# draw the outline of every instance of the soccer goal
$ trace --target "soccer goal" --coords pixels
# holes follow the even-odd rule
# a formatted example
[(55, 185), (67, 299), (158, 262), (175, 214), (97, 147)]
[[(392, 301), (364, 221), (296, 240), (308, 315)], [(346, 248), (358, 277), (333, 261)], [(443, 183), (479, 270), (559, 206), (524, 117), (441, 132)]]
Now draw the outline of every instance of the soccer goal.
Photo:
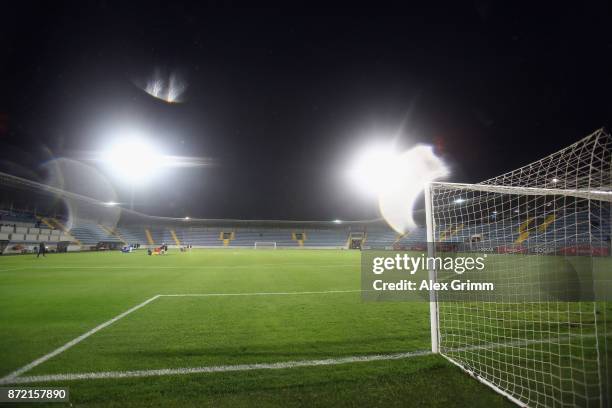
[(277, 245), (276, 242), (255, 242), (254, 245), (254, 249), (277, 249)]
[[(514, 171), (478, 184), (431, 183), (426, 190), (427, 233), (430, 255), (453, 248), (458, 252), (488, 253), (486, 269), (488, 276), (494, 278), (499, 286), (493, 294), (472, 294), (458, 301), (445, 292), (438, 292), (430, 297), (432, 348), (473, 376), (521, 406), (544, 407), (563, 406), (604, 407), (610, 405), (612, 312), (611, 303), (596, 297), (597, 285), (582, 275), (610, 277), (612, 270), (610, 239), (612, 228), (612, 138), (602, 129), (548, 157)], [(591, 293), (592, 298), (571, 298), (572, 292)], [(437, 271), (430, 271), (430, 278), (439, 279)]]

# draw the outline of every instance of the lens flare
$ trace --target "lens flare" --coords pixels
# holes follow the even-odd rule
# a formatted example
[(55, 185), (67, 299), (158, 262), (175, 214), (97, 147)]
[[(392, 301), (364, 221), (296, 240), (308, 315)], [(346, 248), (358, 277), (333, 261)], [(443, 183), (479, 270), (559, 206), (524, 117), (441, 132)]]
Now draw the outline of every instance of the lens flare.
[(389, 176), (390, 182), (385, 183), (385, 188), (379, 196), (379, 206), (381, 214), (389, 225), (397, 232), (403, 234), (416, 227), (413, 215), (414, 207), (418, 197), (424, 189), (425, 184), (435, 180), (449, 175), (449, 170), (442, 160), (433, 153), (433, 149), (429, 146), (419, 145), (399, 155), (395, 161), (393, 171)]
[(144, 81), (145, 85), (142, 89), (151, 96), (169, 103), (179, 103), (184, 101), (183, 97), (188, 85), (186, 81), (178, 73), (173, 72), (166, 76), (161, 70), (157, 69), (153, 74)]
[(379, 144), (370, 146), (361, 153), (349, 169), (349, 178), (352, 184), (365, 194), (378, 199), (379, 207), (381, 214), (388, 224), (397, 232), (403, 234), (416, 226), (413, 216), (414, 207), (418, 197), (424, 189), (425, 184), (448, 175), (449, 171), (443, 160), (435, 155), (431, 146), (419, 145), (402, 153), (398, 152), (392, 144)]
[[(57, 158), (44, 165), (47, 175), (44, 184), (65, 191), (73, 193), (103, 202), (118, 202), (118, 195), (110, 180), (97, 168), (82, 161), (66, 158)], [(115, 226), (120, 217), (121, 211), (120, 207), (107, 205), (103, 207), (73, 197), (69, 195), (57, 195), (57, 198), (63, 202), (68, 219), (63, 224), (70, 230), (78, 220), (94, 220), (108, 226)]]

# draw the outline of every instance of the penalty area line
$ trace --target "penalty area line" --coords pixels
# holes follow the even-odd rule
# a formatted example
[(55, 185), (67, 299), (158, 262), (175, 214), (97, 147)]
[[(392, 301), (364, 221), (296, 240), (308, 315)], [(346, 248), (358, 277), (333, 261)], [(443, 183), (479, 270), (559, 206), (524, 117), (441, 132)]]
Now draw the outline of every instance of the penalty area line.
[(27, 267), (14, 267), (16, 268), (12, 268), (4, 269), (0, 270), (0, 273), (14, 271), (20, 270), (27, 269)]
[(321, 294), (350, 293), (361, 292), (361, 290), (332, 290), (330, 291), (290, 292), (280, 292), (226, 293), (192, 294), (158, 294), (131, 308), (70, 341), (62, 346), (18, 369), (5, 376), (0, 379), (0, 384), (6, 384), (15, 383), (19, 376), (29, 371), (35, 367), (64, 352), (97, 332), (101, 330), (161, 297), (211, 297), (234, 296), (263, 296), (286, 295), (306, 295)]
[(60, 374), (42, 375), (14, 378), (7, 384), (21, 384), (41, 382), (85, 380), (98, 379), (114, 379), (180, 375), (205, 373), (232, 372), (259, 370), (270, 370), (337, 365), (353, 363), (395, 360), (431, 355), (432, 351), (420, 350), (411, 352), (388, 354), (382, 354), (323, 359), (317, 360), (302, 360), (271, 363), (263, 363), (232, 365), (166, 369), (139, 370), (133, 371), (115, 371), (82, 373)]
[(99, 331), (112, 324), (133, 312), (141, 308), (160, 297), (160, 295), (156, 295), (122, 313), (107, 321), (97, 326), (85, 333), (79, 336), (60, 347), (43, 356), (20, 368), (0, 379), (0, 384), (4, 384), (9, 383), (22, 374), (43, 363), (55, 356), (67, 350)]

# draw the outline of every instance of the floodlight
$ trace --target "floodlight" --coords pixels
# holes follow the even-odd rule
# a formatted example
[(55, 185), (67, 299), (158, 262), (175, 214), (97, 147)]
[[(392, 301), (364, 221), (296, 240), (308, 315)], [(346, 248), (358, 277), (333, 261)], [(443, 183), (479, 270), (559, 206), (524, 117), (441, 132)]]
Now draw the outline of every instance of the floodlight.
[(137, 181), (143, 181), (152, 177), (163, 163), (163, 156), (156, 151), (152, 142), (148, 142), (141, 138), (134, 136), (126, 136), (121, 141), (114, 144), (102, 155), (102, 159), (113, 172), (119, 177), (133, 184)]
[(554, 178), (551, 180), (554, 184), (555, 183), (559, 182), (559, 179), (558, 178)]
[(358, 155), (349, 170), (349, 178), (353, 185), (363, 192), (371, 196), (377, 197), (381, 214), (390, 226), (399, 233), (404, 233), (410, 228), (416, 226), (412, 214), (414, 205), (426, 183), (448, 175), (449, 170), (440, 158), (435, 155), (431, 146), (419, 145), (404, 152), (399, 152), (392, 143), (383, 143), (369, 146)]
[(115, 206), (119, 204), (116, 202), (110, 201), (106, 203), (106, 206)]
[(462, 198), (458, 198), (454, 200), (455, 205), (456, 204), (460, 204), (466, 201), (467, 200)]
[(397, 164), (399, 154), (391, 143), (380, 143), (368, 146), (359, 153), (349, 169), (349, 177), (352, 183), (362, 192), (367, 195), (378, 196), (391, 182), (390, 175)]
[(186, 220), (190, 220), (190, 217), (187, 216), (183, 218)]
[(336, 218), (333, 222), (337, 224), (341, 224), (343, 222), (341, 220), (337, 219)]

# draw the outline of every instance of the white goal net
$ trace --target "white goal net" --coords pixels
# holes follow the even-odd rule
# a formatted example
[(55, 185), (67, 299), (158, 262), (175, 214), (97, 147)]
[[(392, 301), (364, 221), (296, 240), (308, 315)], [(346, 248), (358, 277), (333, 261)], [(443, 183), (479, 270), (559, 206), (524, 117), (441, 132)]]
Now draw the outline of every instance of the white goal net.
[(275, 249), (278, 247), (277, 246), (276, 242), (255, 242), (254, 245), (254, 249)]
[(428, 241), (439, 243), (430, 247), (433, 252), (452, 245), (455, 251), (487, 253), (486, 273), (500, 285), (493, 294), (471, 294), (459, 301), (439, 291), (432, 305), (432, 348), (480, 380), (520, 405), (539, 407), (577, 406), (586, 407), (603, 407), (609, 405), (612, 320), (612, 304), (597, 297), (597, 279), (612, 274), (611, 242), (612, 162), (612, 138), (602, 129), (548, 157), (514, 171), (478, 184), (432, 183), (427, 189)]

